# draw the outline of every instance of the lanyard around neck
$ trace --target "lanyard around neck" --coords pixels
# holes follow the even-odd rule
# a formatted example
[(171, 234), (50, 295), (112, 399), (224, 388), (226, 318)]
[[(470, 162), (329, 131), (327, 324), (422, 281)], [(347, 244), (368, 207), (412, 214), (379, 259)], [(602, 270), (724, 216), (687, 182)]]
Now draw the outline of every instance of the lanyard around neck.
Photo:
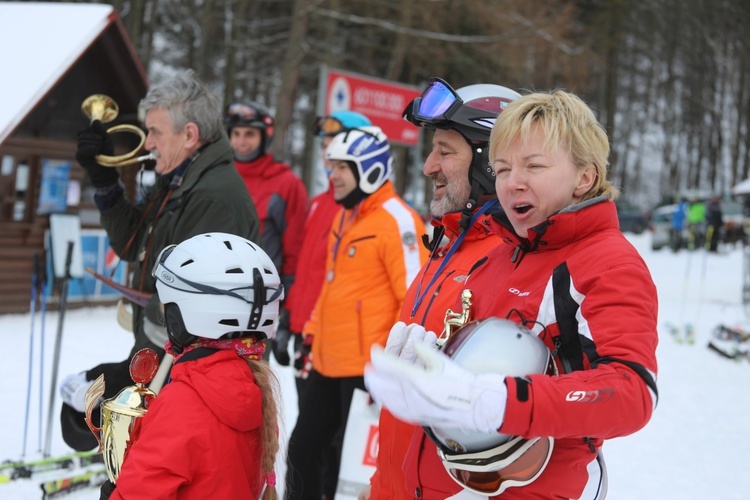
[[(498, 204), (498, 199), (487, 201), (479, 210), (473, 214), (465, 231), (461, 232), (451, 245), (447, 253), (440, 264), (437, 270), (422, 293), (422, 280), (418, 285), (416, 292), (414, 304), (411, 313), (411, 317), (414, 317), (422, 302), (449, 261), (461, 244), (466, 235), (473, 226), (476, 221), (491, 208)], [(437, 244), (421, 278), (423, 278), (432, 261), (434, 254), (438, 249)]]
[[(343, 232), (345, 217), (347, 210), (343, 209), (341, 214), (338, 231), (334, 232), (335, 240), (332, 251), (332, 258), (334, 263), (336, 261), (340, 244), (343, 236)], [(360, 207), (361, 203), (355, 206), (352, 211), (347, 221), (350, 222), (355, 218)]]

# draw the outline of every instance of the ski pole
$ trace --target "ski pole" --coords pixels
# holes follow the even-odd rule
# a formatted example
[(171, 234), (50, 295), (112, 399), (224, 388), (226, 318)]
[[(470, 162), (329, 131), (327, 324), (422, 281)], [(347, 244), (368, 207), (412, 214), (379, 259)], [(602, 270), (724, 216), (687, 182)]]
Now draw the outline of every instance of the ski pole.
[(69, 240), (66, 255), (65, 266), (60, 299), (58, 325), (53, 358), (52, 374), (48, 412), (47, 426), (46, 430), (45, 441), (44, 456), (49, 458), (50, 454), (53, 422), (54, 405), (60, 354), (64, 320), (66, 309), (68, 286), (68, 279), (70, 275), (70, 271), (74, 242)]
[[(685, 310), (687, 299), (687, 294), (690, 274), (691, 266), (691, 259), (694, 246), (694, 239), (695, 239), (693, 226), (691, 226), (689, 231), (688, 246), (686, 265), (686, 270), (683, 287), (683, 294), (680, 312), (680, 320), (684, 320), (685, 316)], [(675, 329), (675, 339), (679, 344), (681, 341), (679, 329)]]
[(694, 343), (695, 329), (699, 324), (703, 299), (703, 293), (705, 286), (707, 266), (707, 263), (712, 236), (715, 229), (713, 225), (709, 225), (706, 232), (706, 239), (704, 243), (700, 285), (698, 303), (696, 313), (695, 325), (686, 325), (686, 341), (691, 344)]
[(30, 406), (33, 366), (34, 340), (37, 296), (39, 267), (39, 257), (38, 253), (33, 253), (33, 265), (30, 307), (31, 325), (29, 349), (29, 355), (26, 399), (24, 425), (22, 452), (21, 456), (24, 457), (26, 453), (28, 430)]
[(40, 338), (39, 389), (38, 393), (39, 397), (38, 414), (38, 452), (42, 453), (43, 405), (44, 366), (45, 344), (45, 327), (48, 285), (48, 278), (46, 273), (47, 255), (45, 252), (44, 264), (40, 268), (39, 281), (40, 279), (40, 311), (41, 319)]

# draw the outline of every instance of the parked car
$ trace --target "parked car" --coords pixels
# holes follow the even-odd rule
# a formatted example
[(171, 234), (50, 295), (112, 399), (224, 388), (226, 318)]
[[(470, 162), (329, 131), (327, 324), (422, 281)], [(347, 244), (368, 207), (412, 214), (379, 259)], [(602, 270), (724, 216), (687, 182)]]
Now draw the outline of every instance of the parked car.
[(636, 234), (640, 234), (649, 227), (649, 222), (647, 218), (639, 208), (633, 205), (623, 201), (616, 201), (616, 205), (617, 209), (620, 228), (622, 232), (632, 232)]
[(724, 225), (721, 234), (721, 241), (725, 243), (729, 243), (733, 244), (738, 242), (745, 243), (746, 236), (744, 228), (745, 217), (742, 204), (736, 201), (722, 200), (720, 204), (722, 212), (722, 218)]
[[(653, 210), (649, 223), (649, 227), (652, 237), (652, 241), (651, 246), (653, 250), (659, 250), (664, 247), (669, 247), (671, 243), (671, 239), (670, 235), (672, 226), (672, 216), (679, 205), (673, 204), (659, 207)], [(683, 233), (683, 242), (687, 242), (689, 237), (689, 233), (686, 228)]]
[[(745, 219), (741, 203), (729, 200), (721, 200), (723, 226), (720, 233), (720, 242), (727, 243), (745, 242), (746, 235), (742, 224)], [(649, 229), (652, 235), (652, 250), (658, 250), (664, 247), (669, 247), (671, 243), (670, 238), (672, 216), (678, 205), (673, 204), (659, 207), (652, 212), (649, 222)], [(701, 247), (704, 243), (704, 237), (706, 233), (705, 223), (697, 228), (692, 240), (693, 247)], [(682, 247), (687, 247), (691, 242), (690, 230), (686, 227), (682, 234)]]

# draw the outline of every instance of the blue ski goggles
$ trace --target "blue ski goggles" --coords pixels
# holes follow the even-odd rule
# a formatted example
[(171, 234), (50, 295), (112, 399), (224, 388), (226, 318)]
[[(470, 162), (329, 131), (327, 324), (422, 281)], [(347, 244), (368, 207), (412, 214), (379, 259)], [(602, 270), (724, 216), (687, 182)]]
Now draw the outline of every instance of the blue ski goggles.
[(455, 114), (463, 106), (463, 101), (449, 84), (443, 80), (437, 77), (433, 77), (421, 96), (414, 99), (407, 106), (403, 114), (403, 118), (408, 121), (415, 124), (425, 126), (423, 125), (439, 126), (447, 124)]

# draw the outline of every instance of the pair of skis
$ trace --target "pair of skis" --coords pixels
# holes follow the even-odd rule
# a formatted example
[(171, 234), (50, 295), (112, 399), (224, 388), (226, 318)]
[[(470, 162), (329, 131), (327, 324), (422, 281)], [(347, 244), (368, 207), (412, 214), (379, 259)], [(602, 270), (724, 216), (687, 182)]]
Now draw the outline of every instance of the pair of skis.
[(675, 341), (680, 344), (686, 344), (691, 345), (695, 343), (695, 327), (689, 323), (684, 326), (684, 328), (680, 328), (680, 327), (671, 323), (666, 323), (665, 326), (667, 330)]
[(22, 461), (6, 461), (0, 464), (0, 494), (2, 490), (2, 484), (14, 481), (31, 481), (38, 482), (43, 494), (43, 498), (51, 498), (87, 487), (98, 487), (108, 479), (102, 454), (96, 451), (87, 451), (68, 454), (59, 456)]
[(29, 460), (15, 461), (7, 461), (0, 463), (0, 484), (19, 479), (34, 479), (42, 474), (54, 471), (71, 471), (77, 469), (85, 468), (95, 464), (104, 464), (104, 460), (102, 454), (97, 451), (88, 451), (86, 452), (77, 452), (64, 455)]

